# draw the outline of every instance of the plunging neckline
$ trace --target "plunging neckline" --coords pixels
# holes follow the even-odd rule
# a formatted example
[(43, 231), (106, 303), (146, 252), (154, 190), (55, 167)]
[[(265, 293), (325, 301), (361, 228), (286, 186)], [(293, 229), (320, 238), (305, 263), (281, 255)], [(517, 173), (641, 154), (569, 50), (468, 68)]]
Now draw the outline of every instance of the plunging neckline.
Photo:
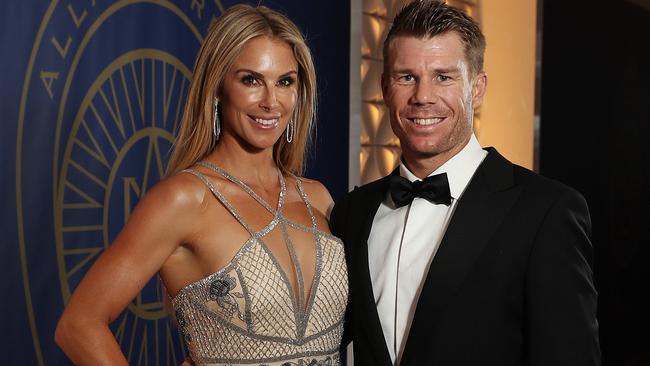
[[(200, 178), (209, 188), (215, 196), (245, 229), (249, 232), (250, 236), (236, 252), (228, 263), (218, 270), (181, 288), (174, 297), (172, 301), (191, 288), (214, 278), (228, 271), (256, 241), (268, 256), (282, 279), (290, 296), (297, 327), (296, 334), (300, 337), (304, 335), (305, 327), (312, 309), (313, 302), (318, 284), (320, 280), (319, 275), (322, 264), (320, 260), (322, 249), (318, 239), (320, 232), (317, 228), (313, 212), (298, 178), (295, 179), (301, 196), (311, 217), (312, 225), (311, 229), (304, 225), (291, 221), (282, 214), (286, 196), (286, 182), (280, 170), (278, 170), (280, 185), (280, 191), (275, 209), (246, 184), (212, 162), (200, 162), (196, 164), (205, 167), (218, 174), (241, 188), (263, 207), (273, 215), (273, 219), (259, 231), (255, 231), (248, 225), (230, 202), (217, 190), (212, 182), (200, 172), (193, 170), (186, 170)], [(302, 273), (302, 267), (289, 236), (286, 224), (304, 232), (311, 232), (316, 236), (315, 261), (314, 270), (308, 292), (306, 290), (305, 279)], [(297, 290), (289, 280), (288, 271), (281, 266), (276, 256), (262, 238), (279, 225), (285, 241), (296, 280)]]

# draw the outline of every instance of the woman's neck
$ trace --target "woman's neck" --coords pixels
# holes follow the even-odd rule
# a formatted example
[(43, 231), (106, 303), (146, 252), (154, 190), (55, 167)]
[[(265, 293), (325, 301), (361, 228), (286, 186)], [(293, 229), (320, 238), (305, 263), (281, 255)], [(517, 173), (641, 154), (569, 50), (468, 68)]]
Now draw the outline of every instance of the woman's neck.
[(277, 166), (273, 160), (273, 147), (263, 150), (257, 149), (245, 148), (238, 143), (228, 138), (224, 138), (204, 160), (211, 161), (227, 171), (232, 175), (246, 182), (262, 184), (270, 180), (273, 181), (277, 180)]

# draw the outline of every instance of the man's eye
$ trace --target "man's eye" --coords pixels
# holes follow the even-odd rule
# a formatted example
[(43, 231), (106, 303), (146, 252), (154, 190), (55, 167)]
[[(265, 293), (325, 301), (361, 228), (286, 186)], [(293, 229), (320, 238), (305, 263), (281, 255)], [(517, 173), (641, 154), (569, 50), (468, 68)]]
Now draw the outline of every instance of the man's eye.
[(444, 82), (447, 81), (451, 80), (451, 77), (450, 77), (446, 75), (438, 75), (437, 77), (438, 81)]
[(258, 79), (251, 75), (247, 75), (242, 78), (242, 82), (246, 85), (252, 86), (256, 86), (260, 84), (259, 83)]
[(398, 80), (401, 82), (412, 82), (416, 79), (415, 78), (413, 75), (403, 75), (398, 78)]

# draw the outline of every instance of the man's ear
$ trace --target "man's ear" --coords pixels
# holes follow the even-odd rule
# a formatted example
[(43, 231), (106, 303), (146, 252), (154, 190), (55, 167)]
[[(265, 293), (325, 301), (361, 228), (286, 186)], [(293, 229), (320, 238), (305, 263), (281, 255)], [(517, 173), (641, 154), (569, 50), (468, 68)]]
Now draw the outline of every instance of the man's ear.
[(475, 109), (480, 106), (481, 106), (486, 92), (487, 84), (487, 75), (484, 71), (480, 71), (476, 77), (473, 82), (472, 89), (472, 104)]
[(381, 85), (382, 95), (384, 102), (385, 103), (386, 103), (387, 91), (387, 84), (388, 82), (386, 74), (383, 72), (382, 72), (380, 81)]

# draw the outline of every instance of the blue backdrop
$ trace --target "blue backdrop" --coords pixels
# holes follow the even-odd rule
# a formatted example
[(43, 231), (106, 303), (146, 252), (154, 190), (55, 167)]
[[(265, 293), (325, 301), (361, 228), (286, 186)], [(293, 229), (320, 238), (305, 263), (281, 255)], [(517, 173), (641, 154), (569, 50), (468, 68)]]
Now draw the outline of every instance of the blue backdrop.
[[(2, 235), (0, 265), (2, 269), (0, 310), (3, 320), (0, 342), (2, 365), (65, 365), (69, 363), (53, 342), (53, 330), (68, 298), (88, 268), (119, 231), (142, 192), (160, 179), (179, 119), (196, 53), (211, 19), (236, 1), (202, 0), (97, 0), (41, 1), (1, 1), (0, 6), (1, 69), (0, 76), (2, 131), (0, 138), (0, 189), (3, 199), (0, 221)], [(336, 198), (347, 190), (349, 15), (349, 1), (324, 2), (281, 0), (261, 2), (286, 14), (301, 27), (315, 55), (319, 81), (320, 105), (316, 146), (310, 159), (307, 176), (323, 181)], [(162, 306), (159, 280), (154, 278), (111, 327), (132, 365), (176, 365), (185, 357), (181, 343)]]

